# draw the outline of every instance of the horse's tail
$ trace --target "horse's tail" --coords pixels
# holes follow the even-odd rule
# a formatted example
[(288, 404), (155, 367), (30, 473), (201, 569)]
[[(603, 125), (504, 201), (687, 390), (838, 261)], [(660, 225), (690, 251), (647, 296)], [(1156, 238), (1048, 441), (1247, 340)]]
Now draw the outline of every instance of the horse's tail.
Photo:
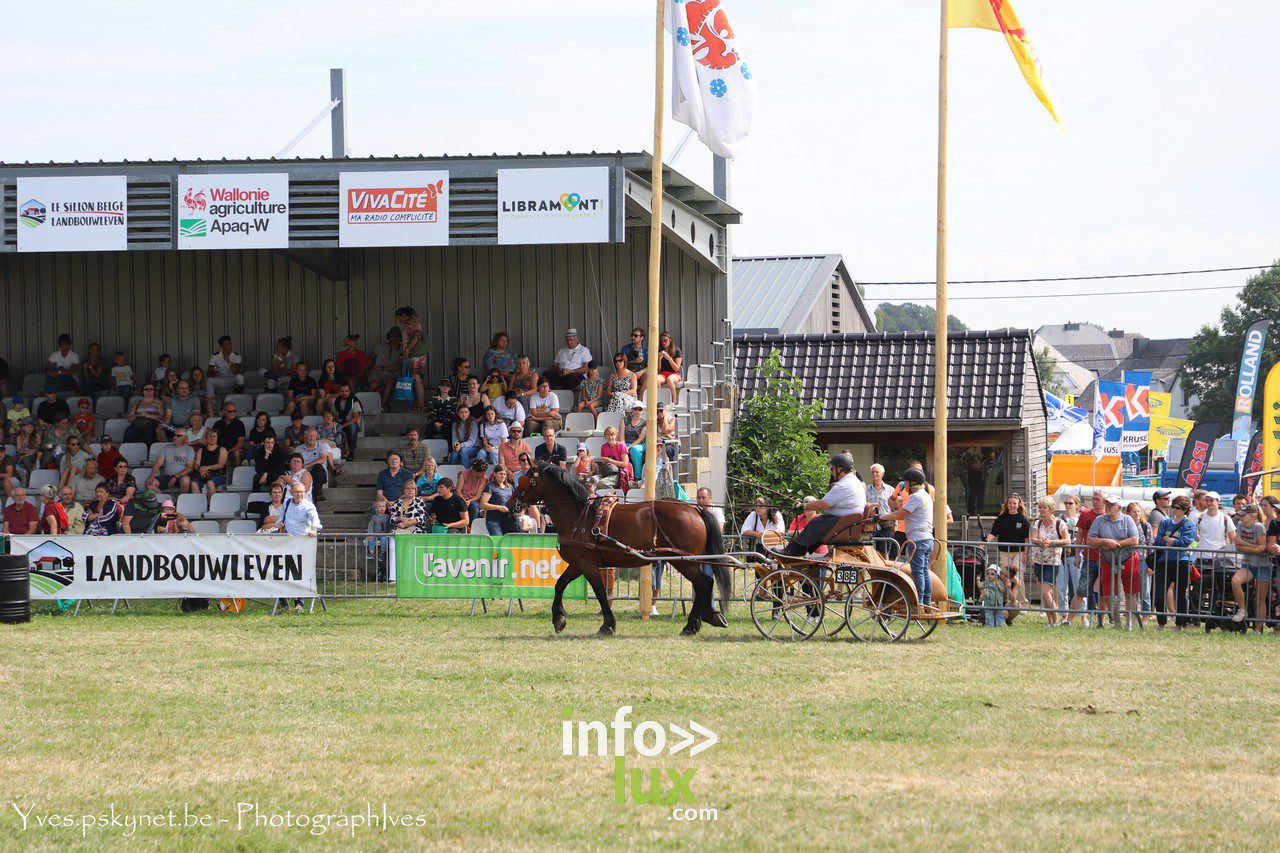
[[(718, 520), (706, 509), (699, 507), (698, 509), (706, 527), (707, 539), (704, 554), (719, 555), (724, 553), (723, 537)], [(728, 606), (732, 596), (732, 571), (729, 566), (721, 563), (711, 564), (712, 573), (719, 591), (720, 611), (727, 615)]]

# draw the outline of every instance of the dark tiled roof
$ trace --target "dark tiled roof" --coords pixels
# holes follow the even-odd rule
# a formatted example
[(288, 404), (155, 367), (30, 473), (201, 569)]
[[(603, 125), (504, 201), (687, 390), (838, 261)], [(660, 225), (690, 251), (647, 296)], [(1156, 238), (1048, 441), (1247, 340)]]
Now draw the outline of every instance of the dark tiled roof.
[[(774, 348), (780, 351), (783, 367), (804, 381), (806, 401), (824, 400), (823, 424), (933, 422), (934, 335), (922, 333), (875, 333), (835, 335), (742, 335), (735, 340), (735, 375), (744, 399), (758, 392), (765, 384), (756, 370)], [(1024, 386), (1031, 357), (1032, 335), (1028, 330), (967, 331), (949, 335), (949, 420), (956, 422), (1018, 422), (1023, 416)]]

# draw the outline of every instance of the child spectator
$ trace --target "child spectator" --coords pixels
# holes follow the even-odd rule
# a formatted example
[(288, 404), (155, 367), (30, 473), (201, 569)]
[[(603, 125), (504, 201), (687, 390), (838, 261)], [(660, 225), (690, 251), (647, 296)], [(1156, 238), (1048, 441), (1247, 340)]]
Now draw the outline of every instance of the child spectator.
[(496, 368), (488, 371), (484, 380), (481, 384), (480, 390), (491, 402), (501, 398), (506, 390), (505, 380), (501, 372)]
[(303, 420), (303, 414), (301, 410), (295, 410), (290, 416), (290, 426), (285, 429), (285, 434), (284, 439), (286, 448), (290, 453), (297, 446), (302, 443), (305, 437), (305, 426)]
[(114, 363), (110, 371), (111, 385), (112, 391), (117, 395), (127, 400), (133, 395), (136, 386), (133, 368), (127, 364), (125, 351), (119, 350), (114, 353), (113, 359)]
[(32, 418), (32, 414), (26, 403), (25, 398), (21, 395), (16, 395), (11, 399), (11, 404), (6, 416), (9, 425), (8, 434), (11, 440), (19, 433), (21, 422)]
[(577, 391), (578, 401), (575, 411), (580, 413), (585, 412), (598, 416), (604, 403), (604, 382), (599, 376), (599, 370), (593, 360), (588, 366), (586, 377), (579, 386)]
[(1237, 623), (1243, 622), (1249, 615), (1245, 595), (1245, 585), (1256, 580), (1255, 595), (1255, 632), (1262, 633), (1262, 620), (1266, 620), (1268, 595), (1273, 577), (1272, 559), (1267, 552), (1267, 532), (1260, 520), (1261, 512), (1257, 504), (1246, 504), (1241, 510), (1234, 537), (1236, 549), (1243, 557), (1243, 566), (1233, 574), (1232, 587), (1237, 609), (1231, 619)]
[(152, 381), (157, 382), (162, 382), (165, 378), (171, 366), (171, 356), (167, 353), (162, 353), (158, 359), (157, 365), (152, 374)]
[(367, 526), (367, 533), (376, 534), (366, 539), (367, 556), (375, 562), (375, 582), (385, 582), (387, 572), (387, 557), (391, 542), (389, 534), (393, 533), (388, 501), (384, 498), (378, 498), (373, 505), (373, 511)]
[(92, 401), (87, 398), (81, 398), (78, 402), (78, 413), (73, 419), (73, 424), (83, 437), (87, 439), (92, 437), (95, 432), (95, 418), (91, 411), (92, 405)]
[(1006, 624), (1004, 607), (1006, 603), (1005, 592), (1005, 586), (1002, 579), (1000, 566), (992, 564), (986, 568), (985, 579), (981, 585), (980, 596), (983, 612), (983, 623), (985, 627), (1004, 627)]

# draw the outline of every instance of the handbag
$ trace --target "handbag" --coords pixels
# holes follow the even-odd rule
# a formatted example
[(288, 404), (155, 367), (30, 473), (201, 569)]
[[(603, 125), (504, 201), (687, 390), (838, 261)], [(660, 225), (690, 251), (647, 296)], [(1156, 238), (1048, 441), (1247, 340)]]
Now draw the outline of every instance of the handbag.
[(408, 358), (403, 363), (401, 371), (396, 382), (393, 394), (393, 398), (399, 401), (410, 401), (414, 399), (414, 384)]

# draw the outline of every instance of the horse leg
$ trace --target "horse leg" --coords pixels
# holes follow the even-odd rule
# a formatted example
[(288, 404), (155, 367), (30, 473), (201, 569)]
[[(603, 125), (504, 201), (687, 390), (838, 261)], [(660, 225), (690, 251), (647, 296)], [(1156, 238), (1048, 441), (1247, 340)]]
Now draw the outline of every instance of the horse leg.
[(555, 594), (552, 609), (553, 626), (556, 633), (561, 633), (566, 626), (567, 621), (563, 605), (563, 594), (568, 585), (581, 574), (581, 570), (573, 565), (568, 564), (555, 585)]
[[(725, 597), (721, 598), (721, 609), (717, 610), (714, 605), (716, 586), (715, 579), (702, 570), (703, 566), (697, 566), (707, 587), (704, 617), (704, 621), (716, 627), (724, 628), (728, 627), (727, 619), (723, 609), (725, 605)], [(723, 584), (720, 590), (723, 596), (724, 590)]]
[(693, 571), (689, 571), (686, 563), (679, 563), (679, 569), (681, 574), (689, 580), (694, 592), (694, 598), (686, 625), (682, 630), (681, 634), (685, 636), (692, 636), (698, 634), (701, 628), (705, 609), (710, 606), (711, 585), (709, 580), (702, 572), (700, 566), (694, 566)]
[(601, 607), (603, 623), (598, 632), (599, 636), (613, 636), (616, 632), (616, 621), (608, 597), (608, 592), (599, 567), (589, 567), (582, 572), (595, 594)]

